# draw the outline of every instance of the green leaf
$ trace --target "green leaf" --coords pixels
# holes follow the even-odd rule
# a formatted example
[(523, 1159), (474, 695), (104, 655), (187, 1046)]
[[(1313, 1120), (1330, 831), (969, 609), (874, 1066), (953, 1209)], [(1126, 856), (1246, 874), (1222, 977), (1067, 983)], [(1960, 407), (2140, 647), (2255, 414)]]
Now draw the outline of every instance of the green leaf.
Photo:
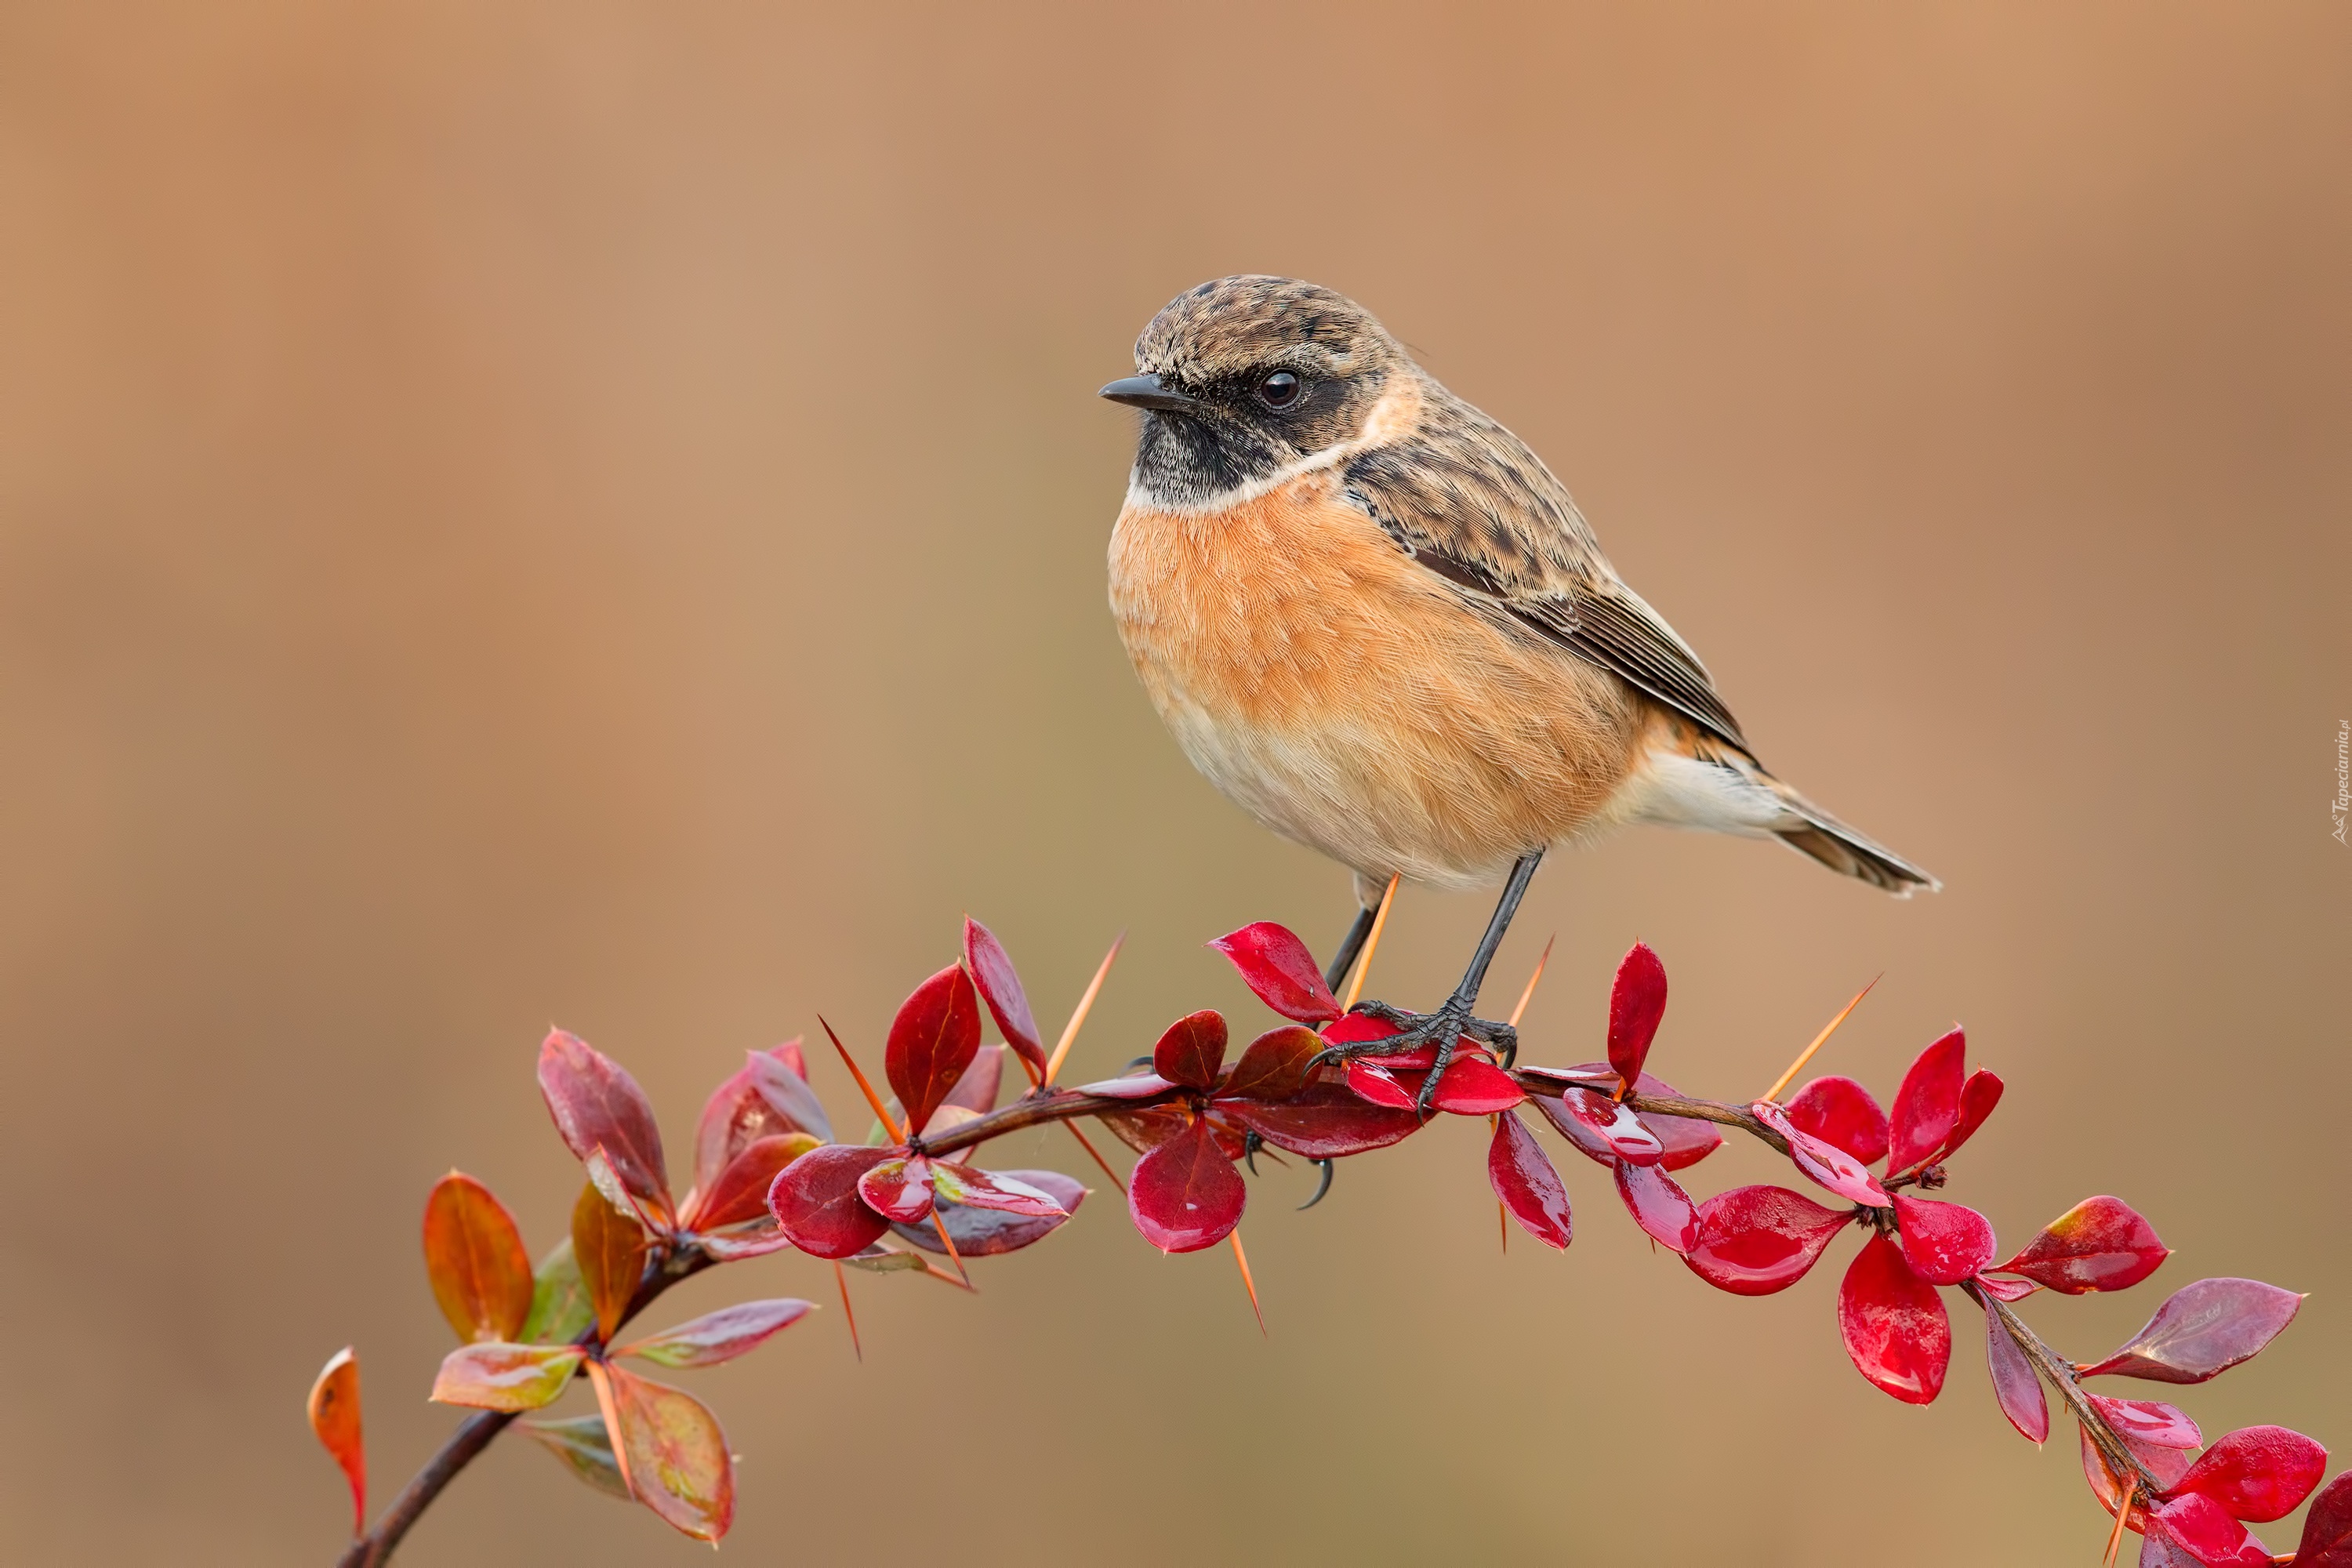
[(551, 1402), (564, 1390), (584, 1358), (584, 1351), (573, 1346), (536, 1346), (500, 1342), (483, 1342), (461, 1347), (445, 1357), (429, 1397), (435, 1402), (499, 1411), (520, 1411), (539, 1408)]
[(593, 1489), (623, 1500), (634, 1500), (618, 1464), (601, 1413), (561, 1420), (529, 1420), (520, 1423), (520, 1429), (561, 1460), (569, 1471)]
[(572, 1241), (567, 1236), (541, 1258), (536, 1269), (530, 1307), (519, 1338), (525, 1343), (567, 1343), (575, 1340), (593, 1321), (593, 1310), (579, 1268)]

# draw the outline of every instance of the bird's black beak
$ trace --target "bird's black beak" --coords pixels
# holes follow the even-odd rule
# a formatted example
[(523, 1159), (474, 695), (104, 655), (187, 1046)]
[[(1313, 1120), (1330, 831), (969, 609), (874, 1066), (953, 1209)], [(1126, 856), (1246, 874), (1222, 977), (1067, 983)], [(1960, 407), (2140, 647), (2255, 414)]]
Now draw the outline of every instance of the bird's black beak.
[(1098, 395), (1108, 400), (1140, 408), (1171, 412), (1181, 412), (1200, 406), (1197, 400), (1164, 388), (1157, 375), (1149, 374), (1114, 381), (1099, 390)]

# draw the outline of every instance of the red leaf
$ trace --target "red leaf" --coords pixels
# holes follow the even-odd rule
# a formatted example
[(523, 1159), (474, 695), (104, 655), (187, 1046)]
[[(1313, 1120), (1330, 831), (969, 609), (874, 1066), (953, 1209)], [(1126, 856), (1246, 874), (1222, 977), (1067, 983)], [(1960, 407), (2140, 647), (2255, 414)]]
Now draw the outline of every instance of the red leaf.
[(1324, 982), (1320, 971), (1306, 944), (1287, 929), (1273, 922), (1255, 922), (1208, 943), (1231, 960), (1250, 989), (1272, 1010), (1297, 1022), (1313, 1024), (1341, 1017), (1342, 1010)]
[(646, 1233), (633, 1217), (619, 1211), (592, 1184), (584, 1188), (575, 1205), (571, 1223), (575, 1261), (594, 1311), (601, 1337), (609, 1341), (640, 1282), (647, 1249)]
[(960, 965), (951, 965), (926, 980), (908, 997), (892, 1023), (886, 1046), (885, 1068), (887, 1077), (905, 1110), (905, 1125), (919, 1129), (926, 1124), (974, 1060), (981, 1044), (978, 1005), (972, 981)]
[(583, 1349), (574, 1345), (540, 1346), (490, 1342), (469, 1344), (450, 1352), (443, 1361), (429, 1395), (430, 1401), (474, 1408), (514, 1412), (541, 1408), (562, 1394), (586, 1357)]
[(1147, 1107), (1137, 1110), (1102, 1113), (1097, 1118), (1136, 1153), (1143, 1153), (1185, 1131), (1191, 1123), (1192, 1113), (1186, 1106), (1172, 1103)]
[(1867, 1206), (1888, 1206), (1889, 1196), (1863, 1164), (1848, 1152), (1800, 1130), (1791, 1123), (1784, 1109), (1769, 1100), (1753, 1101), (1748, 1109), (1759, 1121), (1789, 1141), (1790, 1157), (1801, 1172), (1814, 1182), (1852, 1202)]
[(600, 1148), (627, 1192), (666, 1217), (671, 1213), (662, 1145), (650, 1104), (634, 1079), (624, 1068), (575, 1037), (559, 1029), (551, 1031), (542, 1045), (537, 1077), (560, 1134), (575, 1157), (584, 1162)]
[(1296, 1025), (1278, 1027), (1254, 1039), (1217, 1092), (1220, 1097), (1276, 1101), (1288, 1099), (1305, 1087), (1313, 1058), (1324, 1047), (1325, 1040), (1313, 1030)]
[[(707, 1189), (719, 1174), (751, 1143), (763, 1137), (794, 1131), (814, 1132), (822, 1142), (827, 1134), (803, 1125), (774, 1106), (761, 1092), (752, 1068), (747, 1065), (722, 1081), (708, 1100), (696, 1127), (693, 1182), (697, 1189)], [(765, 1056), (803, 1079), (805, 1075), (791, 1065), (800, 1056), (797, 1039), (766, 1052), (746, 1053), (754, 1059)]]
[(1009, 956), (997, 938), (985, 927), (967, 917), (964, 932), (964, 962), (979, 993), (1006, 1042), (1034, 1068), (1041, 1078), (1048, 1060), (1024, 990)]
[(1219, 1111), (1283, 1151), (1308, 1159), (1332, 1158), (1363, 1152), (1397, 1143), (1418, 1130), (1422, 1122), (1413, 1111), (1369, 1104), (1342, 1084), (1312, 1082), (1286, 1101), (1271, 1102), (1244, 1100), (1220, 1100)]
[(1997, 1254), (1994, 1234), (1990, 1223), (1978, 1212), (1958, 1204), (1911, 1197), (1899, 1192), (1894, 1197), (1902, 1249), (1915, 1272), (1934, 1285), (1955, 1286), (1977, 1274)]
[(1865, 1087), (1849, 1077), (1832, 1075), (1811, 1079), (1785, 1105), (1790, 1122), (1803, 1131), (1844, 1151), (1867, 1166), (1885, 1157), (1888, 1150), (1888, 1122), (1885, 1115)]
[(1894, 1101), (1890, 1120), (1889, 1174), (1899, 1173), (1921, 1163), (1941, 1148), (1957, 1126), (1965, 1060), (1965, 1033), (1957, 1027), (1927, 1047), (1906, 1074)]
[(1920, 1405), (1931, 1404), (1942, 1388), (1951, 1349), (1950, 1328), (1943, 1303), (1935, 1288), (1912, 1270), (1900, 1248), (1883, 1236), (1874, 1235), (1856, 1257), (1842, 1282), (1838, 1306), (1839, 1327), (1851, 1360), (1869, 1382), (1900, 1401)]
[(2173, 1294), (2133, 1339), (2105, 1360), (2079, 1370), (2080, 1376), (2115, 1374), (2179, 1384), (2200, 1384), (2255, 1355), (2294, 1318), (2304, 1297), (2252, 1279), (2224, 1278), (2199, 1280)]
[[(1640, 1112), (1641, 1121), (1663, 1145), (1664, 1152), (1660, 1164), (1669, 1172), (1681, 1170), (1699, 1162), (1722, 1145), (1722, 1134), (1714, 1124), (1696, 1119)], [(1521, 1068), (1521, 1072), (1570, 1085), (1598, 1088), (1607, 1092), (1615, 1090), (1620, 1081), (1606, 1063), (1590, 1063), (1572, 1068)], [(1637, 1092), (1643, 1095), (1680, 1098), (1680, 1090), (1644, 1071), (1634, 1083)], [(1614, 1156), (1604, 1152), (1593, 1155), (1603, 1163), (1613, 1163)], [(1563, 1136), (1574, 1136), (1562, 1128)]]
[(1024, 1183), (1015, 1175), (988, 1173), (967, 1165), (944, 1163), (933, 1166), (933, 1179), (939, 1196), (967, 1207), (1044, 1218), (1066, 1216), (1066, 1211), (1052, 1194)]
[(1242, 1178), (1219, 1147), (1206, 1121), (1196, 1121), (1192, 1128), (1144, 1155), (1130, 1175), (1129, 1196), (1131, 1218), (1148, 1241), (1166, 1253), (1190, 1252), (1215, 1245), (1233, 1230), (1243, 1215), (1247, 1194)]
[[(2088, 1427), (2078, 1423), (2080, 1455), (2085, 1479), (2097, 1501), (2113, 1517), (2126, 1489), (2091, 1437)], [(2187, 1468), (2187, 1456), (2174, 1449), (2135, 1451), (2145, 1463), (2153, 1456), (2173, 1459), (2169, 1474), (2176, 1479)], [(2144, 1510), (2136, 1503), (2132, 1508), (2126, 1527), (2135, 1531), (2144, 1530)], [(2161, 1483), (2167, 1472), (2162, 1467), (2149, 1466)]]
[(1570, 1197), (1555, 1169), (1514, 1110), (1499, 1113), (1486, 1160), (1490, 1183), (1498, 1199), (1529, 1234), (1555, 1249), (1565, 1249), (1571, 1241), (1572, 1228)]
[(866, 1169), (858, 1178), (855, 1189), (864, 1204), (891, 1222), (914, 1223), (927, 1219), (933, 1209), (932, 1163), (919, 1156), (888, 1158)]
[(1641, 1228), (1654, 1240), (1680, 1255), (1689, 1255), (1697, 1246), (1700, 1229), (1697, 1211), (1685, 1193), (1659, 1164), (1642, 1165), (1620, 1161), (1614, 1167), (1615, 1182), (1622, 1200)]
[(1094, 1082), (1080, 1087), (1076, 1092), (1107, 1098), (1129, 1100), (1148, 1099), (1166, 1092), (1179, 1086), (1155, 1073), (1140, 1073), (1117, 1079)]
[[(1051, 1216), (1038, 1216), (963, 1206), (943, 1199), (935, 1205), (935, 1217), (945, 1224), (960, 1255), (966, 1258), (1005, 1254), (1030, 1246), (1063, 1225), (1087, 1196), (1087, 1189), (1077, 1181), (1059, 1172), (1024, 1170), (994, 1173), (999, 1179), (1013, 1178), (1052, 1197), (1066, 1212)], [(919, 1226), (894, 1226), (892, 1230), (902, 1238), (928, 1251), (943, 1254), (946, 1250), (930, 1224)]]
[(2147, 1222), (2119, 1199), (2101, 1194), (2085, 1200), (2044, 1227), (2017, 1256), (1993, 1271), (2019, 1275), (2059, 1292), (2070, 1295), (2126, 1289), (2149, 1277), (2169, 1254)]
[(2277, 1426), (2257, 1426), (2228, 1433), (2200, 1457), (2173, 1489), (2177, 1492), (2200, 1493), (2211, 1499), (2234, 1518), (2250, 1523), (2280, 1520), (2302, 1502), (2325, 1475), (2327, 1453), (2320, 1444), (2303, 1435)]
[(2307, 1515), (2294, 1560), (2295, 1568), (2352, 1568), (2352, 1470), (2339, 1475), (2319, 1492)]
[(816, 1138), (805, 1132), (791, 1131), (758, 1139), (744, 1148), (705, 1192), (698, 1193), (687, 1223), (698, 1229), (715, 1230), (752, 1221), (768, 1219), (767, 1194), (777, 1174), (798, 1157), (822, 1145)]
[(747, 1067), (755, 1091), (782, 1121), (776, 1131), (802, 1131), (827, 1142), (834, 1141), (831, 1125), (824, 1106), (809, 1085), (796, 1041), (766, 1053), (750, 1052)]
[(1636, 942), (1622, 960), (1612, 985), (1607, 1037), (1607, 1058), (1623, 1082), (1637, 1080), (1663, 1016), (1667, 997), (1667, 978), (1661, 961), (1646, 943)]
[(1416, 1109), (1415, 1091), (1382, 1067), (1371, 1061), (1359, 1058), (1349, 1061), (1346, 1069), (1346, 1084), (1365, 1100), (1376, 1106), (1410, 1110)]
[[(1403, 1032), (1400, 1026), (1366, 1014), (1357, 1013), (1343, 1016), (1326, 1024), (1318, 1033), (1328, 1045), (1356, 1044), (1388, 1038)], [(1418, 1052), (1404, 1054), (1385, 1060), (1411, 1063), (1416, 1056), (1421, 1066), (1434, 1065), (1433, 1047), (1423, 1047), (1430, 1053), (1423, 1057)]]
[(836, 1259), (851, 1256), (875, 1242), (887, 1227), (887, 1221), (859, 1198), (858, 1183), (868, 1169), (901, 1155), (896, 1149), (830, 1143), (800, 1157), (778, 1175), (768, 1195), (769, 1208), (794, 1247), (815, 1257)]
[(1215, 1087), (1228, 1040), (1227, 1026), (1222, 1016), (1213, 1010), (1201, 1010), (1174, 1021), (1158, 1040), (1153, 1052), (1153, 1069), (1162, 1079), (1204, 1092)]
[(354, 1537), (365, 1533), (366, 1474), (357, 1364), (353, 1351), (346, 1346), (329, 1360), (317, 1378), (308, 1398), (308, 1418), (316, 1436), (344, 1473), (352, 1497)]
[(693, 1538), (715, 1542), (724, 1536), (732, 1521), (733, 1479), (730, 1449), (714, 1415), (691, 1395), (607, 1363), (591, 1363), (589, 1370), (623, 1475), (634, 1495), (667, 1523)]
[(1958, 1122), (1932, 1163), (1941, 1163), (1949, 1160), (1979, 1129), (2000, 1102), (2004, 1088), (2003, 1081), (1990, 1070), (1980, 1069), (1969, 1075), (1961, 1088)]
[(1990, 1275), (1979, 1275), (1977, 1283), (1981, 1289), (2005, 1302), (2011, 1303), (2023, 1300), (2041, 1288), (2030, 1280), (1996, 1278)]
[(440, 1309), (461, 1340), (510, 1341), (518, 1339), (531, 1305), (533, 1280), (531, 1263), (513, 1218), (483, 1184), (471, 1177), (452, 1171), (431, 1189), (424, 1220), (424, 1247), (429, 1281)]
[(2195, 1422), (2177, 1407), (2162, 1402), (2117, 1399), (2093, 1394), (2086, 1396), (2091, 1405), (2136, 1452), (2147, 1448), (2183, 1450), (2180, 1468), (2168, 1477), (2158, 1475), (2168, 1489), (2176, 1484), (2187, 1467), (2185, 1453), (2200, 1447), (2203, 1438)]
[(2208, 1568), (2270, 1568), (2271, 1556), (2241, 1523), (2207, 1497), (2193, 1494), (2159, 1505), (2147, 1519), (2147, 1538), (2174, 1545)]
[(671, 1329), (612, 1351), (614, 1357), (635, 1357), (674, 1368), (704, 1367), (724, 1363), (751, 1351), (812, 1310), (812, 1303), (799, 1299), (772, 1299), (741, 1303), (697, 1317)]
[(2038, 1445), (2047, 1440), (2050, 1426), (2046, 1398), (2040, 1382), (2024, 1353), (2001, 1325), (1997, 1316), (1990, 1309), (1986, 1312), (1988, 1365), (1998, 1402), (2005, 1416), (2020, 1433)]
[(972, 1064), (959, 1079), (943, 1102), (942, 1109), (953, 1108), (967, 1110), (978, 1114), (985, 1114), (994, 1109), (1001, 1091), (1003, 1059), (1007, 1047), (992, 1045), (982, 1047), (977, 1053)]
[(1633, 1111), (1612, 1099), (1588, 1089), (1569, 1087), (1555, 1100), (1538, 1096), (1538, 1107), (1550, 1122), (1581, 1151), (1609, 1164), (1623, 1162), (1640, 1165), (1656, 1165), (1664, 1154), (1664, 1145)]
[(1796, 1193), (1774, 1185), (1748, 1185), (1720, 1193), (1699, 1205), (1697, 1242), (1685, 1258), (1690, 1268), (1713, 1286), (1737, 1295), (1761, 1296), (1785, 1289), (1805, 1275), (1834, 1236), (1853, 1221), (1851, 1213), (1826, 1208)]
[(1461, 1115), (1488, 1115), (1509, 1110), (1528, 1099), (1527, 1093), (1509, 1075), (1479, 1057), (1459, 1055), (1448, 1067), (1431, 1101), (1433, 1110)]

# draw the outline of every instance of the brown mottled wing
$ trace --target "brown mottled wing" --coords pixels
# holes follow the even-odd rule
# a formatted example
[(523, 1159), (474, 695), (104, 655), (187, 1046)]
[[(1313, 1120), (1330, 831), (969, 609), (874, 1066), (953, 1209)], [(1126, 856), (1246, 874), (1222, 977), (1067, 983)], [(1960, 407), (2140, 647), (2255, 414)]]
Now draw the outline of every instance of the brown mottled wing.
[(1429, 570), (1480, 596), (1746, 752), (1748, 746), (1700, 659), (1656, 614), (1618, 579), (1564, 488), (1517, 437), (1476, 410), (1438, 392), (1424, 416), (1423, 428), (1412, 440), (1366, 452), (1348, 465), (1349, 498)]

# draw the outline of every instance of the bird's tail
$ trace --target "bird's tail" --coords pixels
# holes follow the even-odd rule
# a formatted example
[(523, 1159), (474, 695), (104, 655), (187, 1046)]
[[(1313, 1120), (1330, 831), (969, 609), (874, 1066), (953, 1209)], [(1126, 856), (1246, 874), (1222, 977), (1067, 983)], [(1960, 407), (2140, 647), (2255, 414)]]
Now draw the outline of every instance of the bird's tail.
[(1773, 824), (1770, 831), (1785, 844), (1832, 869), (1906, 899), (1916, 889), (1940, 890), (1938, 879), (1855, 830), (1752, 763), (1753, 776), (1774, 795), (1782, 808), (1780, 820)]

